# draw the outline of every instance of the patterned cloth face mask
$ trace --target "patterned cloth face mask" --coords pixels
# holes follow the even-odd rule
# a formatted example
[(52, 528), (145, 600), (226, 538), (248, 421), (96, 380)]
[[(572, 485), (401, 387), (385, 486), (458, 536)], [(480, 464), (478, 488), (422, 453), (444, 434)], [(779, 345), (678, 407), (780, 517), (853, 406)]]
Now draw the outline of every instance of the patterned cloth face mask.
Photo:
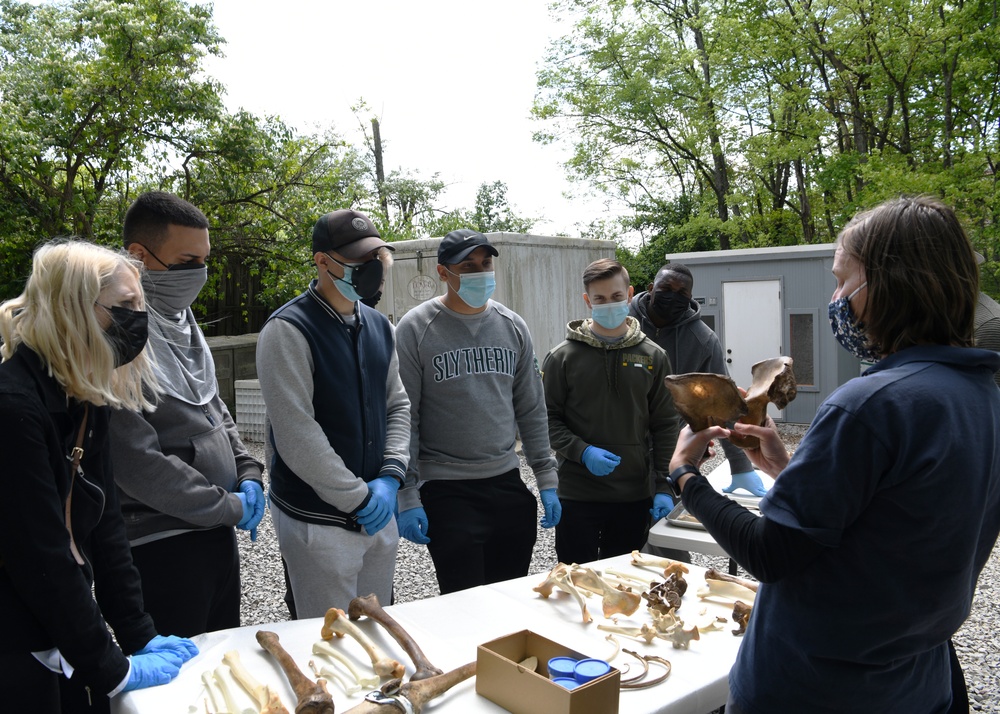
[(866, 281), (848, 296), (840, 298), (829, 303), (828, 310), (829, 319), (834, 337), (845, 350), (864, 361), (874, 363), (880, 360), (880, 356), (869, 343), (863, 331), (864, 325), (856, 320), (850, 305), (850, 300), (868, 285)]

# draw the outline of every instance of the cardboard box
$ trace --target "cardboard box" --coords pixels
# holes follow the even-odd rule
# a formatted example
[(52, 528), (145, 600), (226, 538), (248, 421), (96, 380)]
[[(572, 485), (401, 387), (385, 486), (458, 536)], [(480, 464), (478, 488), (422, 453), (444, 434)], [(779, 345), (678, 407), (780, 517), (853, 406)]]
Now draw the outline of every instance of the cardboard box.
[[(547, 678), (547, 661), (553, 657), (566, 656), (583, 659), (590, 655), (577, 652), (528, 630), (523, 630), (480, 645), (477, 652), (476, 692), (514, 714), (617, 714), (619, 710), (620, 672), (613, 667), (609, 673), (571, 690), (566, 689)], [(538, 660), (538, 671), (533, 672), (519, 666), (518, 662), (534, 655)]]

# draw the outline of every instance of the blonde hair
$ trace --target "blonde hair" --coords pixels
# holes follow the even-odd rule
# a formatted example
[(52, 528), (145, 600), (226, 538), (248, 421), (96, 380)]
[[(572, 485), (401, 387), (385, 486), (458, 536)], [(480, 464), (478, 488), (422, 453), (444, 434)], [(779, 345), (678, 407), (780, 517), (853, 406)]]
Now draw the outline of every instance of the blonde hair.
[[(114, 283), (120, 270), (130, 271), (138, 278), (142, 264), (123, 252), (117, 252), (82, 240), (58, 239), (38, 248), (33, 257), (32, 271), (22, 295), (0, 304), (0, 355), (6, 360), (11, 358), (19, 345), (24, 344), (40, 356), (48, 371), (71, 397), (97, 405), (136, 410), (154, 410), (153, 402), (158, 386), (152, 367), (150, 350), (144, 349), (136, 360), (115, 369), (115, 354), (97, 318), (94, 306), (102, 289)], [(146, 309), (140, 288), (139, 309)]]

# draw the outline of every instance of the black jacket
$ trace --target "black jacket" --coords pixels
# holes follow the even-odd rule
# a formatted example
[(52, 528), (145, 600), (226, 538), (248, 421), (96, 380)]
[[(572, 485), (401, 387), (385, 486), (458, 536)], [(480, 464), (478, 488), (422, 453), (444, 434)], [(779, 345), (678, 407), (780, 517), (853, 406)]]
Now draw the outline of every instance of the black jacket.
[[(58, 648), (83, 683), (104, 694), (112, 691), (127, 674), (129, 665), (125, 655), (143, 647), (156, 633), (151, 618), (143, 611), (140, 580), (132, 561), (112, 475), (108, 445), (109, 408), (90, 407), (81, 468), (73, 486), (72, 519), (74, 539), (86, 562), (79, 566), (71, 553), (64, 509), (70, 486), (70, 463), (67, 457), (75, 443), (84, 410), (82, 403), (68, 398), (36, 353), (22, 345), (0, 368), (0, 488), (5, 504), (0, 516), (0, 616), (2, 623), (1, 651), (28, 652)], [(111, 626), (121, 647), (116, 646), (104, 622)], [(94, 583), (96, 599), (90, 593)]]

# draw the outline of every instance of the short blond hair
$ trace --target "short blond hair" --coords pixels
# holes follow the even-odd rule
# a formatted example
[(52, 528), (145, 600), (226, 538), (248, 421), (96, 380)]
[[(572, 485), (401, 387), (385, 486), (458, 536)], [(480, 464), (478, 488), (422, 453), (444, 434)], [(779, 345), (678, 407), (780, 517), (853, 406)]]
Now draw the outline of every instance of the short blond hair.
[[(83, 240), (57, 239), (39, 248), (33, 256), (32, 271), (22, 294), (0, 305), (0, 355), (7, 361), (22, 343), (42, 357), (48, 371), (71, 397), (97, 405), (136, 410), (155, 408), (152, 400), (158, 390), (148, 349), (127, 365), (115, 368), (115, 354), (97, 318), (94, 306), (102, 289), (113, 283), (120, 269), (130, 271), (138, 278), (142, 265), (126, 253), (114, 251)], [(144, 309), (144, 299), (140, 292), (140, 309)]]

